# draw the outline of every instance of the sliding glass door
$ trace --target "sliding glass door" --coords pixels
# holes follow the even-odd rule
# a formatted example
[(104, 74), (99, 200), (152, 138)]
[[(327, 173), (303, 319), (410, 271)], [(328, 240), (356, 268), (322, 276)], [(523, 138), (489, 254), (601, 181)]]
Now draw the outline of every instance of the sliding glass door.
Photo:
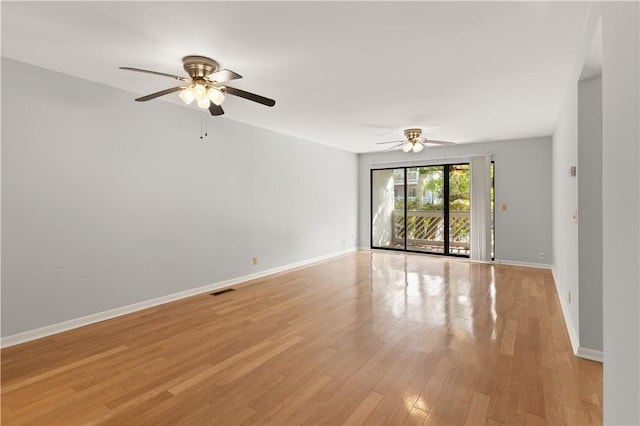
[(413, 176), (414, 180), (408, 182), (407, 210), (406, 215), (407, 250), (436, 253), (445, 253), (446, 223), (445, 213), (443, 208), (445, 183), (443, 166), (430, 166), (430, 167), (409, 168), (407, 173)]
[(384, 169), (371, 171), (371, 198), (372, 202), (371, 219), (371, 243), (372, 247), (382, 248), (405, 249), (404, 229), (405, 193), (404, 189), (405, 169)]
[(469, 214), (470, 198), (469, 164), (456, 164), (418, 167), (371, 170), (371, 247), (460, 256), (469, 257), (470, 218)]
[(470, 252), (470, 177), (469, 164), (448, 165), (448, 195), (447, 199), (448, 225), (448, 248), (449, 254), (455, 254), (469, 256)]

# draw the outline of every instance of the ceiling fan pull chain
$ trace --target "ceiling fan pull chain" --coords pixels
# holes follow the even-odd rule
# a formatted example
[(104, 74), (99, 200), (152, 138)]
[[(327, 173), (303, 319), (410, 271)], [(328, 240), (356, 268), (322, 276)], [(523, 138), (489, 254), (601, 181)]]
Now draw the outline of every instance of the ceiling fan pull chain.
[(203, 117), (204, 113), (201, 113), (200, 132), (201, 131), (200, 138), (202, 141), (203, 137)]
[(203, 137), (208, 137), (208, 123), (206, 115), (207, 114), (203, 111), (201, 114), (200, 131), (201, 131), (200, 138), (202, 141)]

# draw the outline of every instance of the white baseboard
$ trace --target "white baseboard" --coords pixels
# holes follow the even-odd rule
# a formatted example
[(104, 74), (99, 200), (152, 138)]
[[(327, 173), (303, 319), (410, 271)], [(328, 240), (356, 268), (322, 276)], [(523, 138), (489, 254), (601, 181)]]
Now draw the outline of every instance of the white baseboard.
[(106, 320), (177, 300), (235, 285), (252, 280), (305, 266), (338, 256), (356, 251), (356, 247), (346, 249), (282, 266), (235, 278), (175, 293), (109, 310), (54, 324), (5, 337), (0, 339), (0, 347), (4, 348), (77, 328)]
[(579, 340), (578, 335), (572, 321), (570, 313), (567, 305), (563, 296), (563, 290), (559, 286), (557, 277), (554, 268), (551, 268), (553, 278), (558, 296), (560, 302), (563, 315), (568, 332), (574, 355), (577, 355), (579, 347)]
[(531, 267), (535, 268), (548, 269), (552, 269), (552, 265), (546, 264), (532, 263), (526, 262), (522, 262), (510, 260), (501, 260), (498, 259), (494, 260), (495, 265), (496, 264), (515, 266)]
[(576, 356), (582, 358), (598, 362), (603, 363), (603, 352), (586, 348), (580, 347), (579, 346)]

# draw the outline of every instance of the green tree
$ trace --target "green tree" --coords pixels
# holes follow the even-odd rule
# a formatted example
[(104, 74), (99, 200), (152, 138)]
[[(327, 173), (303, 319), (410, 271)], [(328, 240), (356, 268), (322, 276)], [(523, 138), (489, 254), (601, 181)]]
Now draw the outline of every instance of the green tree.
[(424, 167), (419, 169), (420, 176), (424, 176), (427, 178), (423, 181), (423, 191), (430, 191), (432, 198), (432, 203), (422, 206), (423, 209), (428, 210), (443, 210), (443, 197), (444, 185), (442, 169), (439, 167)]

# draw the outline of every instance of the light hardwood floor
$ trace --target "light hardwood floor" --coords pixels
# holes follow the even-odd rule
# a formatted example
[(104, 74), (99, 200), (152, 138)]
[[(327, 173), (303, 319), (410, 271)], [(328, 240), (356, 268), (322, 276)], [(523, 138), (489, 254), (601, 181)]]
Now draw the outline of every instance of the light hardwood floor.
[(220, 296), (201, 295), (2, 350), (2, 425), (141, 424), (446, 424), (450, 425), (549, 424), (602, 424), (602, 364), (574, 358), (549, 270), (483, 264), (440, 257), (362, 251), (296, 270), (260, 279)]

